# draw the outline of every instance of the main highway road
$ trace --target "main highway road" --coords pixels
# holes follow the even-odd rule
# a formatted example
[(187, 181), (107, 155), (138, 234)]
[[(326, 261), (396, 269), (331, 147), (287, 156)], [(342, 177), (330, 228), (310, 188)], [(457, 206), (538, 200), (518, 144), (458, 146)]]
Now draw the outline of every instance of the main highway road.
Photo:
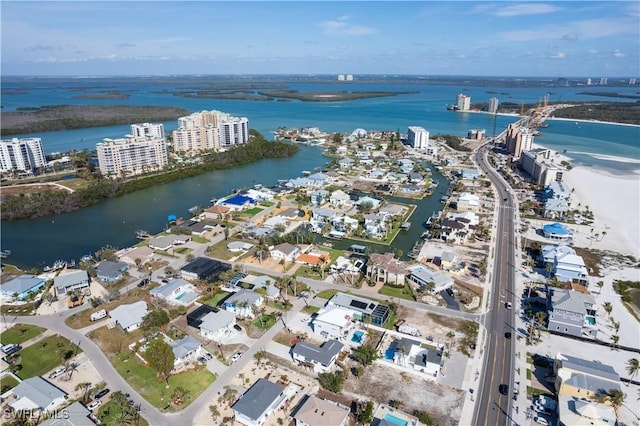
[(511, 191), (507, 183), (487, 162), (487, 145), (479, 148), (475, 155), (475, 161), (486, 174), (496, 189), (498, 200), (498, 211), (493, 261), (494, 260), (490, 292), (490, 309), (485, 318), (485, 325), (487, 332), (487, 338), (484, 350), (483, 364), (474, 412), (473, 424), (478, 426), (509, 425), (514, 423), (511, 417), (512, 399), (514, 388), (514, 362), (515, 348), (514, 311), (518, 311), (514, 299), (514, 288), (516, 265), (515, 250), (516, 236), (514, 223), (515, 219), (515, 206)]

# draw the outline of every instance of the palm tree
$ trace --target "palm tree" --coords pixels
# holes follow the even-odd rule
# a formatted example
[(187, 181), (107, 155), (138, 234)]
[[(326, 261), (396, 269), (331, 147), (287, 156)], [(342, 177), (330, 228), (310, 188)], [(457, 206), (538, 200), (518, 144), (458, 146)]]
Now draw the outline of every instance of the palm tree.
[(610, 403), (614, 410), (616, 415), (616, 419), (618, 419), (619, 410), (623, 405), (626, 398), (626, 394), (619, 389), (611, 389), (609, 392), (609, 397)]
[(613, 308), (611, 303), (609, 302), (605, 302), (603, 305), (603, 309), (604, 309), (608, 316), (610, 316), (611, 313)]
[(618, 334), (611, 336), (611, 340), (612, 348), (615, 350), (620, 338)]
[(217, 406), (218, 405), (210, 405), (209, 408), (212, 418), (213, 421), (215, 422), (220, 414), (220, 412)]
[[(626, 369), (628, 373), (630, 376), (630, 380), (633, 380), (640, 370), (640, 360), (637, 358), (632, 358), (627, 361), (627, 365)], [(629, 386), (629, 383), (626, 385)]]

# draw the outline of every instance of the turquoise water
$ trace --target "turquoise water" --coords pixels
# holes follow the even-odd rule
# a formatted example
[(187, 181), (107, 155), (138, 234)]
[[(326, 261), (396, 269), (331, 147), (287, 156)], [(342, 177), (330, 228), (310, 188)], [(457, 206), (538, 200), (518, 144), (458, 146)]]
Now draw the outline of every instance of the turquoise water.
[(180, 300), (188, 293), (184, 292), (179, 295), (175, 297), (176, 300)]
[(362, 338), (364, 334), (364, 332), (360, 331), (355, 331), (352, 337), (351, 341), (356, 343), (360, 343), (362, 342)]
[(385, 352), (385, 359), (389, 360), (393, 360), (395, 355), (395, 350), (391, 348), (388, 348)]
[(383, 420), (387, 420), (389, 422), (399, 426), (407, 426), (408, 422), (400, 418), (395, 416), (390, 413), (386, 413)]

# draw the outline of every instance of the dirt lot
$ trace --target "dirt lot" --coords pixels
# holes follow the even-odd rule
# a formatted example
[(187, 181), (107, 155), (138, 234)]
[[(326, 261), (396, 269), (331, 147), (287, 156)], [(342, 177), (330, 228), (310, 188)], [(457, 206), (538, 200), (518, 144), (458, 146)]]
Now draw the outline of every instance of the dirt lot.
[(452, 330), (459, 338), (463, 334), (459, 332), (463, 323), (467, 321), (463, 319), (448, 317), (432, 313), (425, 313), (416, 309), (399, 306), (398, 311), (398, 319), (406, 319), (406, 323), (419, 329), (424, 337), (431, 336), (434, 341), (440, 343), (448, 342), (447, 334)]
[(411, 381), (407, 380), (402, 383), (398, 383), (399, 377), (397, 370), (373, 364), (375, 365), (368, 367), (364, 376), (358, 379), (350, 375), (345, 383), (344, 394), (351, 395), (356, 399), (368, 398), (381, 402), (388, 402), (392, 400), (398, 400), (404, 403), (402, 411), (412, 414), (414, 410), (425, 410), (431, 414), (436, 424), (443, 426), (448, 425), (457, 425), (461, 412), (464, 400), (464, 392), (417, 377), (411, 376)]

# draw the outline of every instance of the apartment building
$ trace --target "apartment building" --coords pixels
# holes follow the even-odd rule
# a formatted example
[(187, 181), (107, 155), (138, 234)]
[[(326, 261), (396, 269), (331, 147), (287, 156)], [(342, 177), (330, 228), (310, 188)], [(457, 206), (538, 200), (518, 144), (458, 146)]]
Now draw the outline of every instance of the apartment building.
[(499, 100), (495, 97), (491, 97), (489, 101), (488, 112), (491, 113), (496, 113), (498, 109), (499, 104)]
[(164, 168), (168, 163), (168, 159), (166, 143), (163, 138), (151, 137), (134, 137), (129, 136), (119, 139), (104, 139), (103, 143), (98, 143), (96, 147), (100, 172), (105, 176), (127, 176), (140, 174), (149, 171), (158, 170)]
[(46, 158), (42, 146), (41, 138), (25, 138), (23, 139), (13, 138), (6, 140), (0, 140), (0, 172), (6, 172), (14, 170), (18, 171), (31, 172), (38, 168), (46, 165)]
[(416, 149), (427, 149), (429, 142), (429, 132), (422, 127), (416, 126), (409, 126), (408, 129), (408, 141), (409, 145)]
[(515, 159), (519, 159), (524, 152), (532, 151), (534, 137), (532, 129), (521, 126), (520, 127), (516, 126), (512, 123), (507, 126), (506, 144), (508, 151), (512, 154)]
[(457, 96), (457, 100), (456, 105), (458, 110), (462, 111), (466, 111), (470, 110), (471, 100), (470, 96), (461, 93)]
[(165, 137), (164, 126), (162, 123), (139, 123), (131, 125), (131, 135), (134, 137), (145, 137), (164, 138)]
[(220, 151), (236, 145), (247, 143), (249, 139), (248, 119), (244, 117), (240, 118), (236, 117), (232, 117), (228, 114), (218, 111), (202, 111), (178, 119), (178, 129), (173, 132), (173, 142), (175, 151), (190, 154), (194, 154), (198, 152), (207, 150)]

